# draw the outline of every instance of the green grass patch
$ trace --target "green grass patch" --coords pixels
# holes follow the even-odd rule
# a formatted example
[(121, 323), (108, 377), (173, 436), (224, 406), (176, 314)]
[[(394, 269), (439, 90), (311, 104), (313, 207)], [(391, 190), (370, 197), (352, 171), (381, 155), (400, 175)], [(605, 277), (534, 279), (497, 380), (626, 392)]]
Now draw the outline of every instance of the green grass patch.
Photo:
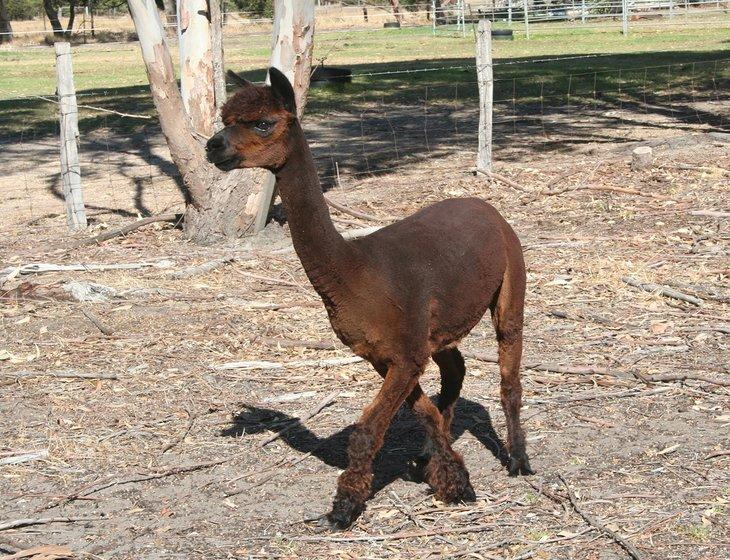
[[(525, 40), (516, 24), (516, 41), (494, 41), (495, 99), (527, 108), (541, 104), (541, 108), (602, 99), (640, 101), (660, 91), (690, 96), (703, 91), (728, 91), (728, 76), (727, 21), (716, 24), (640, 30), (623, 37), (619, 33), (570, 28), (541, 30), (539, 25), (533, 26), (531, 41)], [(320, 33), (315, 38), (314, 60), (351, 68), (355, 77), (351, 84), (311, 89), (307, 111), (311, 116), (331, 111), (357, 111), (373, 109), (382, 105), (473, 104), (478, 97), (474, 64), (474, 37), (469, 25), (466, 36), (433, 35), (429, 27)], [(0, 51), (0, 136), (16, 138), (56, 133), (56, 105), (31, 96), (52, 96), (55, 89), (54, 53), (52, 47)], [(75, 46), (73, 64), (79, 103), (127, 113), (155, 114), (140, 53), (137, 43)], [(254, 80), (263, 80), (269, 54), (270, 36), (264, 34), (226, 38), (226, 65)], [(109, 126), (122, 133), (136, 130), (150, 121), (126, 118), (82, 108), (80, 112), (81, 133)]]

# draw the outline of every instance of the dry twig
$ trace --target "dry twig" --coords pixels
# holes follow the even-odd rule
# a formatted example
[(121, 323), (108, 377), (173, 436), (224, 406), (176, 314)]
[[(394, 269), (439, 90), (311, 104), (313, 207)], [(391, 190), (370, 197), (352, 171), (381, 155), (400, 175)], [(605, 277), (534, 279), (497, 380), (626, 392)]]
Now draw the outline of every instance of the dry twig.
[(28, 526), (55, 523), (69, 523), (91, 521), (103, 519), (106, 518), (103, 516), (97, 516), (93, 517), (60, 517), (38, 518), (26, 518), (0, 523), (0, 531), (5, 530)]
[(634, 546), (624, 538), (601, 523), (594, 517), (583, 510), (579, 504), (575, 495), (567, 482), (561, 474), (557, 474), (558, 477), (564, 485), (566, 489), (569, 501), (575, 510), (587, 523), (601, 531), (625, 549), (634, 560), (642, 560), (642, 556)]

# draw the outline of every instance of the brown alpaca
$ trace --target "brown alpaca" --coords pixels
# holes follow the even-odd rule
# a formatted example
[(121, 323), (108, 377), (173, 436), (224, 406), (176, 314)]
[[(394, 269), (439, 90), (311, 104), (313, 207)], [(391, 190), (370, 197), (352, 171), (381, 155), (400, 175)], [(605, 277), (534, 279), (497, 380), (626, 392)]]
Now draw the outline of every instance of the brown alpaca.
[[(258, 87), (246, 81), (221, 110), (225, 127), (207, 142), (207, 158), (224, 171), (242, 167), (261, 167), (273, 171), (287, 215), (294, 247), (307, 275), (323, 301), (335, 333), (354, 353), (370, 362), (385, 380), (372, 404), (365, 409), (352, 434), (348, 446), (349, 465), (339, 478), (333, 509), (325, 518), (333, 528), (347, 528), (363, 510), (371, 492), (372, 462), (383, 442), (384, 434), (399, 407), (407, 401), (426, 428), (428, 457), (424, 477), (439, 499), (447, 502), (472, 501), (476, 498), (462, 459), (451, 447), (450, 426), (465, 373), (464, 360), (456, 346), (490, 309), (498, 340), (502, 406), (506, 415), (510, 475), (531, 474), (520, 417), (522, 391), (519, 374), (522, 346), (525, 269), (520, 243), (512, 229), (490, 204), (475, 198), (445, 200), (363, 238), (346, 242), (331, 221), (307, 141), (297, 119), (293, 89), (286, 77), (275, 68), (269, 70), (271, 86)], [(437, 408), (423, 392), (418, 381), (430, 357), (440, 368), (441, 387)]]

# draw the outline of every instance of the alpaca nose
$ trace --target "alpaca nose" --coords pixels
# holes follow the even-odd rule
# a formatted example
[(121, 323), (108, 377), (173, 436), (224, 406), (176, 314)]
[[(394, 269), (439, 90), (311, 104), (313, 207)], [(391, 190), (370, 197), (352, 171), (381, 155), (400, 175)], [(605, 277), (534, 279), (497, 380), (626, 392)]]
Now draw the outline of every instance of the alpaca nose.
[(223, 149), (226, 143), (220, 133), (218, 133), (209, 139), (206, 144), (206, 153), (210, 154), (214, 153)]

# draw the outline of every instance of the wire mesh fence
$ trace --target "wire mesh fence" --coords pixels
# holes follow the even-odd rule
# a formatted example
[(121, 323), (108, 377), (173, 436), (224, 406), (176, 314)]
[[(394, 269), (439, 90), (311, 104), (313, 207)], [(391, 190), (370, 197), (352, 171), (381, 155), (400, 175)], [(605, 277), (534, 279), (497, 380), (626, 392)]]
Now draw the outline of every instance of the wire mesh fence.
[[(316, 6), (316, 18), (318, 30), (345, 31), (381, 29), (385, 26), (422, 27), (425, 31), (444, 36), (472, 33), (471, 28), (479, 18), (488, 18), (498, 27), (521, 29), (526, 20), (538, 30), (570, 28), (600, 30), (612, 30), (621, 26), (624, 17), (631, 28), (683, 25), (692, 20), (726, 19), (730, 11), (728, 2), (717, 0), (574, 0), (551, 3), (534, 0), (507, 0), (469, 1), (458, 0), (453, 2), (420, 2), (400, 10), (396, 17), (388, 3), (378, 4), (340, 2), (335, 4)], [(69, 30), (69, 7), (63, 7), (58, 10), (59, 20), (67, 38), (74, 38), (80, 42), (132, 40), (135, 36), (133, 24), (127, 13), (121, 9), (92, 12), (86, 6), (75, 7), (75, 17)], [(31, 19), (11, 21), (12, 32), (0, 32), (0, 38), (6, 39), (11, 36), (20, 44), (53, 42), (53, 29), (40, 6)], [(223, 12), (223, 29), (226, 36), (241, 34), (271, 34), (272, 19), (255, 12), (229, 10)], [(167, 28), (170, 40), (174, 40), (177, 32), (177, 15), (165, 13), (162, 24)]]
[[(562, 59), (494, 62), (494, 152), (496, 160), (527, 160), (587, 144), (620, 143), (654, 136), (668, 130), (727, 130), (730, 59), (725, 58), (569, 73), (546, 71)], [(466, 173), (475, 161), (479, 115), (475, 64), (464, 64), (353, 73), (353, 83), (312, 90), (304, 124), (326, 190), (382, 173), (397, 173), (422, 161), (439, 162), (442, 174)], [(146, 86), (81, 92), (79, 102), (81, 172), (85, 204), (90, 223), (111, 222), (184, 209), (184, 191), (153, 112)], [(0, 110), (15, 115), (0, 136), (0, 163), (5, 171), (1, 179), (3, 229), (21, 236), (36, 231), (66, 231), (60, 171), (57, 109), (55, 96), (26, 96), (0, 101)], [(136, 106), (136, 115), (130, 112), (130, 98)]]

